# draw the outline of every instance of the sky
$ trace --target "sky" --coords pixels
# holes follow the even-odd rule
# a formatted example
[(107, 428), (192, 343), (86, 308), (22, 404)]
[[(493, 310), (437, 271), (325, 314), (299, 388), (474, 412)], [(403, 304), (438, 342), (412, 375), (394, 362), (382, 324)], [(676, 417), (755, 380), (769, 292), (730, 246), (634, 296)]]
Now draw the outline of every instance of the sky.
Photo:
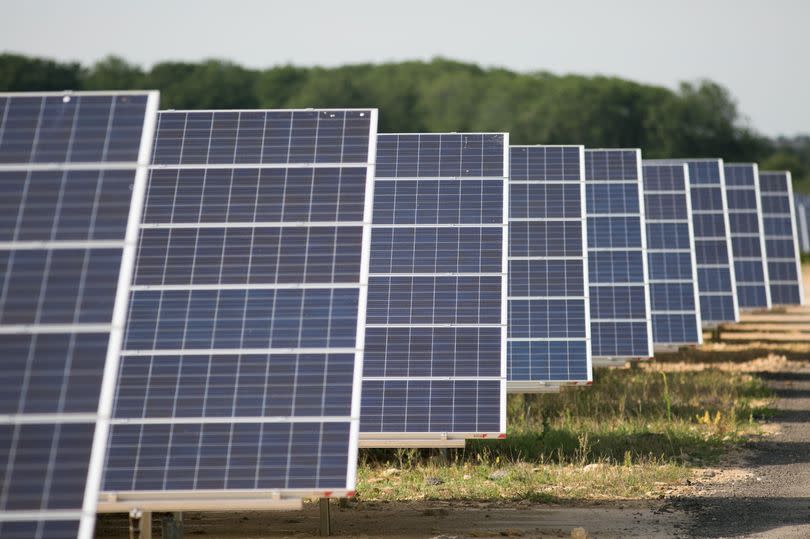
[(113, 53), (145, 68), (165, 60), (196, 61), (207, 58), (227, 59), (249, 67), (262, 68), (282, 64), (334, 66), (350, 63), (428, 60), (437, 56), (518, 71), (612, 75), (676, 89), (679, 82), (709, 78), (730, 89), (749, 125), (766, 135), (810, 133), (810, 58), (810, 1), (804, 0), (535, 0), (409, 0), (394, 2), (382, 0), (125, 0), (5, 0), (4, 16), (0, 20), (0, 50), (89, 64)]

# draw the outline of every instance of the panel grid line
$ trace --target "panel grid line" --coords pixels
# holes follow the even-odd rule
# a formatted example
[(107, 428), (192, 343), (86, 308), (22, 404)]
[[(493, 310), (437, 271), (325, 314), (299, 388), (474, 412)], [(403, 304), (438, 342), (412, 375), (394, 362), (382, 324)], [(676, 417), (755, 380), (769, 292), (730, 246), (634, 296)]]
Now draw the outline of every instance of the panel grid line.
[[(3, 288), (0, 299), (0, 348), (9, 367), (3, 389), (7, 403), (0, 413), (0, 441), (6, 449), (6, 475), (0, 499), (0, 521), (30, 522), (38, 535), (49, 533), (45, 521), (65, 520), (77, 537), (92, 537), (103, 453), (103, 441), (111, 392), (109, 374), (120, 343), (120, 315), (127, 301), (117, 287), (131, 270), (127, 247), (137, 229), (125, 220), (140, 206), (138, 184), (145, 170), (157, 106), (157, 92), (41, 92), (0, 95), (3, 111), (0, 123), (0, 174), (14, 194), (4, 210), (0, 256), (3, 260)], [(20, 451), (27, 447), (38, 447), (38, 452)]]
[[(503, 431), (500, 374), (503, 369), (504, 352), (496, 348), (506, 324), (501, 308), (507, 270), (502, 256), (508, 225), (502, 211), (504, 179), (509, 165), (504, 158), (505, 134), (447, 134), (379, 135), (375, 188), (369, 295), (366, 325), (367, 336), (361, 428), (360, 432), (377, 440), (411, 435), (418, 439), (442, 435), (499, 434)], [(491, 379), (462, 380), (464, 373), (489, 373)], [(435, 379), (420, 379), (421, 375), (446, 374)], [(485, 344), (482, 333), (487, 335), (485, 352), (477, 347)]]
[(724, 168), (730, 227), (729, 231), (732, 247), (732, 257), (735, 269), (736, 293), (740, 309), (770, 309), (771, 299), (767, 264), (765, 260), (765, 246), (763, 232), (763, 219), (760, 200), (759, 177), (758, 165), (754, 163), (726, 163)]
[[(511, 291), (508, 295), (510, 310), (508, 387), (522, 392), (527, 382), (544, 386), (550, 383), (581, 383), (591, 380), (589, 313), (586, 264), (587, 260), (584, 203), (585, 198), (583, 150), (582, 146), (511, 146), (510, 151), (510, 251), (509, 255)], [(560, 328), (552, 319), (552, 311), (559, 308), (565, 320)], [(567, 228), (557, 231), (560, 224)]]
[(587, 211), (592, 347), (594, 358), (604, 359), (652, 357), (653, 343), (650, 296), (647, 285), (649, 281), (647, 262), (647, 228), (645, 224), (645, 203), (643, 195), (640, 149), (585, 149), (586, 171)]
[(791, 174), (787, 171), (761, 171), (759, 175), (760, 183), (760, 202), (762, 206), (763, 232), (765, 247), (765, 258), (769, 280), (769, 288), (773, 305), (795, 305), (804, 303), (798, 231)]
[(732, 260), (732, 247), (724, 166), (723, 159), (672, 159), (644, 161), (652, 165), (677, 164), (686, 164), (689, 172), (691, 208), (690, 212), (695, 244), (695, 252), (701, 321), (704, 327), (712, 327), (725, 322), (734, 322), (739, 320), (739, 304), (737, 298), (737, 290), (735, 269)]
[[(161, 112), (140, 243), (138, 280), (131, 286), (132, 304), (123, 354), (104, 487), (106, 492), (160, 490), (192, 502), (202, 490), (286, 490), (291, 496), (341, 494), (354, 490), (358, 413), (353, 410), (363, 358), (365, 328), (359, 327), (368, 279), (366, 244), (375, 156), (376, 110)], [(317, 230), (318, 225), (328, 227), (326, 236)]]
[(643, 165), (643, 173), (648, 247), (647, 251), (653, 332), (653, 342), (664, 347), (689, 345), (702, 343), (702, 334), (698, 304), (697, 280), (694, 256), (694, 238), (690, 219), (689, 170), (685, 164), (648, 164), (646, 160)]

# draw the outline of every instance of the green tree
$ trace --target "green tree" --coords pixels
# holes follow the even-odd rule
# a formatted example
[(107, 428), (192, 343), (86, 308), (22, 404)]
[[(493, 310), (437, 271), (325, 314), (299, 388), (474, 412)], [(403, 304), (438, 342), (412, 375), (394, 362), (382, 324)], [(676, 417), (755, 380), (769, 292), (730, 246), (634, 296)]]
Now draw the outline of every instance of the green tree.
[(219, 60), (208, 60), (198, 64), (190, 63), (168, 62), (156, 64), (146, 76), (146, 85), (161, 91), (161, 107), (179, 109), (222, 109), (257, 108), (259, 104), (255, 90), (257, 75), (255, 71), (246, 69), (233, 63)]
[(12, 54), (0, 54), (0, 88), (4, 91), (18, 92), (23, 91), (47, 91), (78, 90), (83, 89), (81, 67), (76, 63), (58, 63), (50, 60), (35, 58)]
[(160, 89), (162, 108), (193, 109), (323, 107), (378, 107), (380, 132), (508, 131), (513, 144), (583, 144), (590, 147), (641, 147), (645, 157), (722, 157), (730, 161), (755, 161), (792, 169), (798, 184), (810, 186), (810, 136), (768, 139), (746, 124), (729, 90), (711, 81), (684, 82), (676, 91), (613, 77), (570, 75), (559, 76), (548, 72), (522, 73), (497, 68), (486, 68), (442, 58), (424, 62), (349, 65), (332, 68), (284, 65), (262, 70), (247, 69), (230, 62), (212, 59), (197, 63), (163, 62), (146, 71), (117, 57), (109, 57), (84, 70), (74, 64), (8, 54), (0, 55), (0, 89), (8, 91), (79, 89)]
[(142, 69), (135, 65), (127, 63), (124, 59), (114, 56), (109, 56), (95, 64), (83, 73), (84, 89), (102, 90), (150, 89), (145, 86), (145, 75)]
[(797, 155), (781, 150), (770, 155), (759, 163), (760, 170), (787, 170), (791, 171), (794, 189), (799, 192), (810, 193), (810, 177), (807, 167)]

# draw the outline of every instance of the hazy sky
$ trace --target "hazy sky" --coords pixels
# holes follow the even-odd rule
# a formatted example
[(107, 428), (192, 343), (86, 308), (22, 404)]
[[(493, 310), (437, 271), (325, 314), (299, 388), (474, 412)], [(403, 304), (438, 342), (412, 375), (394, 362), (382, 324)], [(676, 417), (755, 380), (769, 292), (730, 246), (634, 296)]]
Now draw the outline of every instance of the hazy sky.
[(523, 71), (547, 70), (556, 73), (607, 74), (675, 88), (679, 81), (710, 78), (729, 88), (753, 126), (766, 134), (810, 133), (810, 0), (637, 0), (480, 1), (476, 0), (333, 0), (329, 1), (149, 0), (122, 1), (110, 0), (7, 0), (0, 23), (0, 50), (90, 63), (112, 53), (144, 66), (164, 60), (196, 60), (213, 57), (228, 59), (250, 67), (267, 67), (283, 63), (332, 66), (348, 63), (427, 59), (438, 56)]

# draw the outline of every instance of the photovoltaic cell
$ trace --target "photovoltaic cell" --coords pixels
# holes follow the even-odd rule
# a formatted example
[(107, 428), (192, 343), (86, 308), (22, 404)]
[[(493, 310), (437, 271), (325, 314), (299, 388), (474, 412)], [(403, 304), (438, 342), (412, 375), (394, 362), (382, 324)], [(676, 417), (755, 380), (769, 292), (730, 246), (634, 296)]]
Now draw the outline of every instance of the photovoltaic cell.
[(761, 171), (760, 176), (760, 190), (764, 230), (766, 258), (772, 303), (776, 305), (793, 305), (803, 303), (804, 295), (802, 281), (801, 265), (799, 253), (797, 227), (793, 197), (791, 174), (786, 171)]
[(585, 213), (584, 148), (580, 146), (511, 146), (510, 151), (510, 214), (509, 293), (508, 388), (512, 391), (529, 391), (542, 388), (546, 382), (587, 382), (592, 380), (590, 345), (590, 330), (587, 276), (587, 254), (585, 238)]
[(653, 345), (658, 348), (702, 343), (702, 331), (698, 305), (697, 274), (695, 261), (694, 240), (690, 215), (691, 210), (688, 169), (686, 165), (664, 164), (648, 165), (645, 160), (642, 167), (645, 203), (645, 218), (647, 230), (647, 250), (653, 336)]
[(118, 355), (128, 296), (119, 292), (118, 282), (130, 278), (158, 99), (158, 92), (129, 92), (107, 93), (80, 92), (70, 93), (0, 94), (0, 351), (4, 363), (0, 397), (0, 536), (33, 538), (92, 537), (108, 421), (109, 391), (114, 381), (111, 367)]
[(364, 446), (373, 446), (385, 440), (404, 440), (431, 445), (431, 440), (501, 435), (505, 430), (507, 220), (508, 134), (382, 134), (378, 136), (364, 369), (362, 399), (361, 434)]
[(642, 187), (640, 149), (619, 149), (593, 150), (585, 149), (585, 168), (590, 316), (591, 320), (591, 349), (594, 358), (645, 358), (653, 355), (646, 253), (646, 236)]
[(377, 110), (168, 111), (159, 113), (153, 161), (148, 184), (125, 339), (119, 367), (102, 500), (126, 499), (141, 508), (150, 491), (161, 491), (161, 497), (191, 505), (213, 492), (220, 497), (274, 503), (270, 491), (292, 498), (310, 495), (344, 496), (354, 491), (360, 407), (359, 393), (363, 349)]
[[(739, 310), (737, 297), (734, 267), (731, 256), (732, 251), (728, 207), (726, 197), (724, 168), (722, 159), (674, 159), (645, 161), (650, 164), (687, 164), (689, 171), (690, 191), (692, 208), (691, 212), (694, 235), (701, 320), (704, 325), (714, 325), (725, 322), (734, 322), (739, 320)], [(738, 229), (743, 231), (742, 224)]]
[(765, 261), (765, 244), (762, 232), (762, 214), (760, 201), (759, 176), (758, 165), (754, 163), (726, 163), (724, 169), (731, 241), (738, 303), (740, 309), (769, 309), (771, 304), (767, 267)]
[(810, 196), (797, 193), (794, 193), (794, 210), (796, 218), (800, 252), (805, 253), (810, 252)]

